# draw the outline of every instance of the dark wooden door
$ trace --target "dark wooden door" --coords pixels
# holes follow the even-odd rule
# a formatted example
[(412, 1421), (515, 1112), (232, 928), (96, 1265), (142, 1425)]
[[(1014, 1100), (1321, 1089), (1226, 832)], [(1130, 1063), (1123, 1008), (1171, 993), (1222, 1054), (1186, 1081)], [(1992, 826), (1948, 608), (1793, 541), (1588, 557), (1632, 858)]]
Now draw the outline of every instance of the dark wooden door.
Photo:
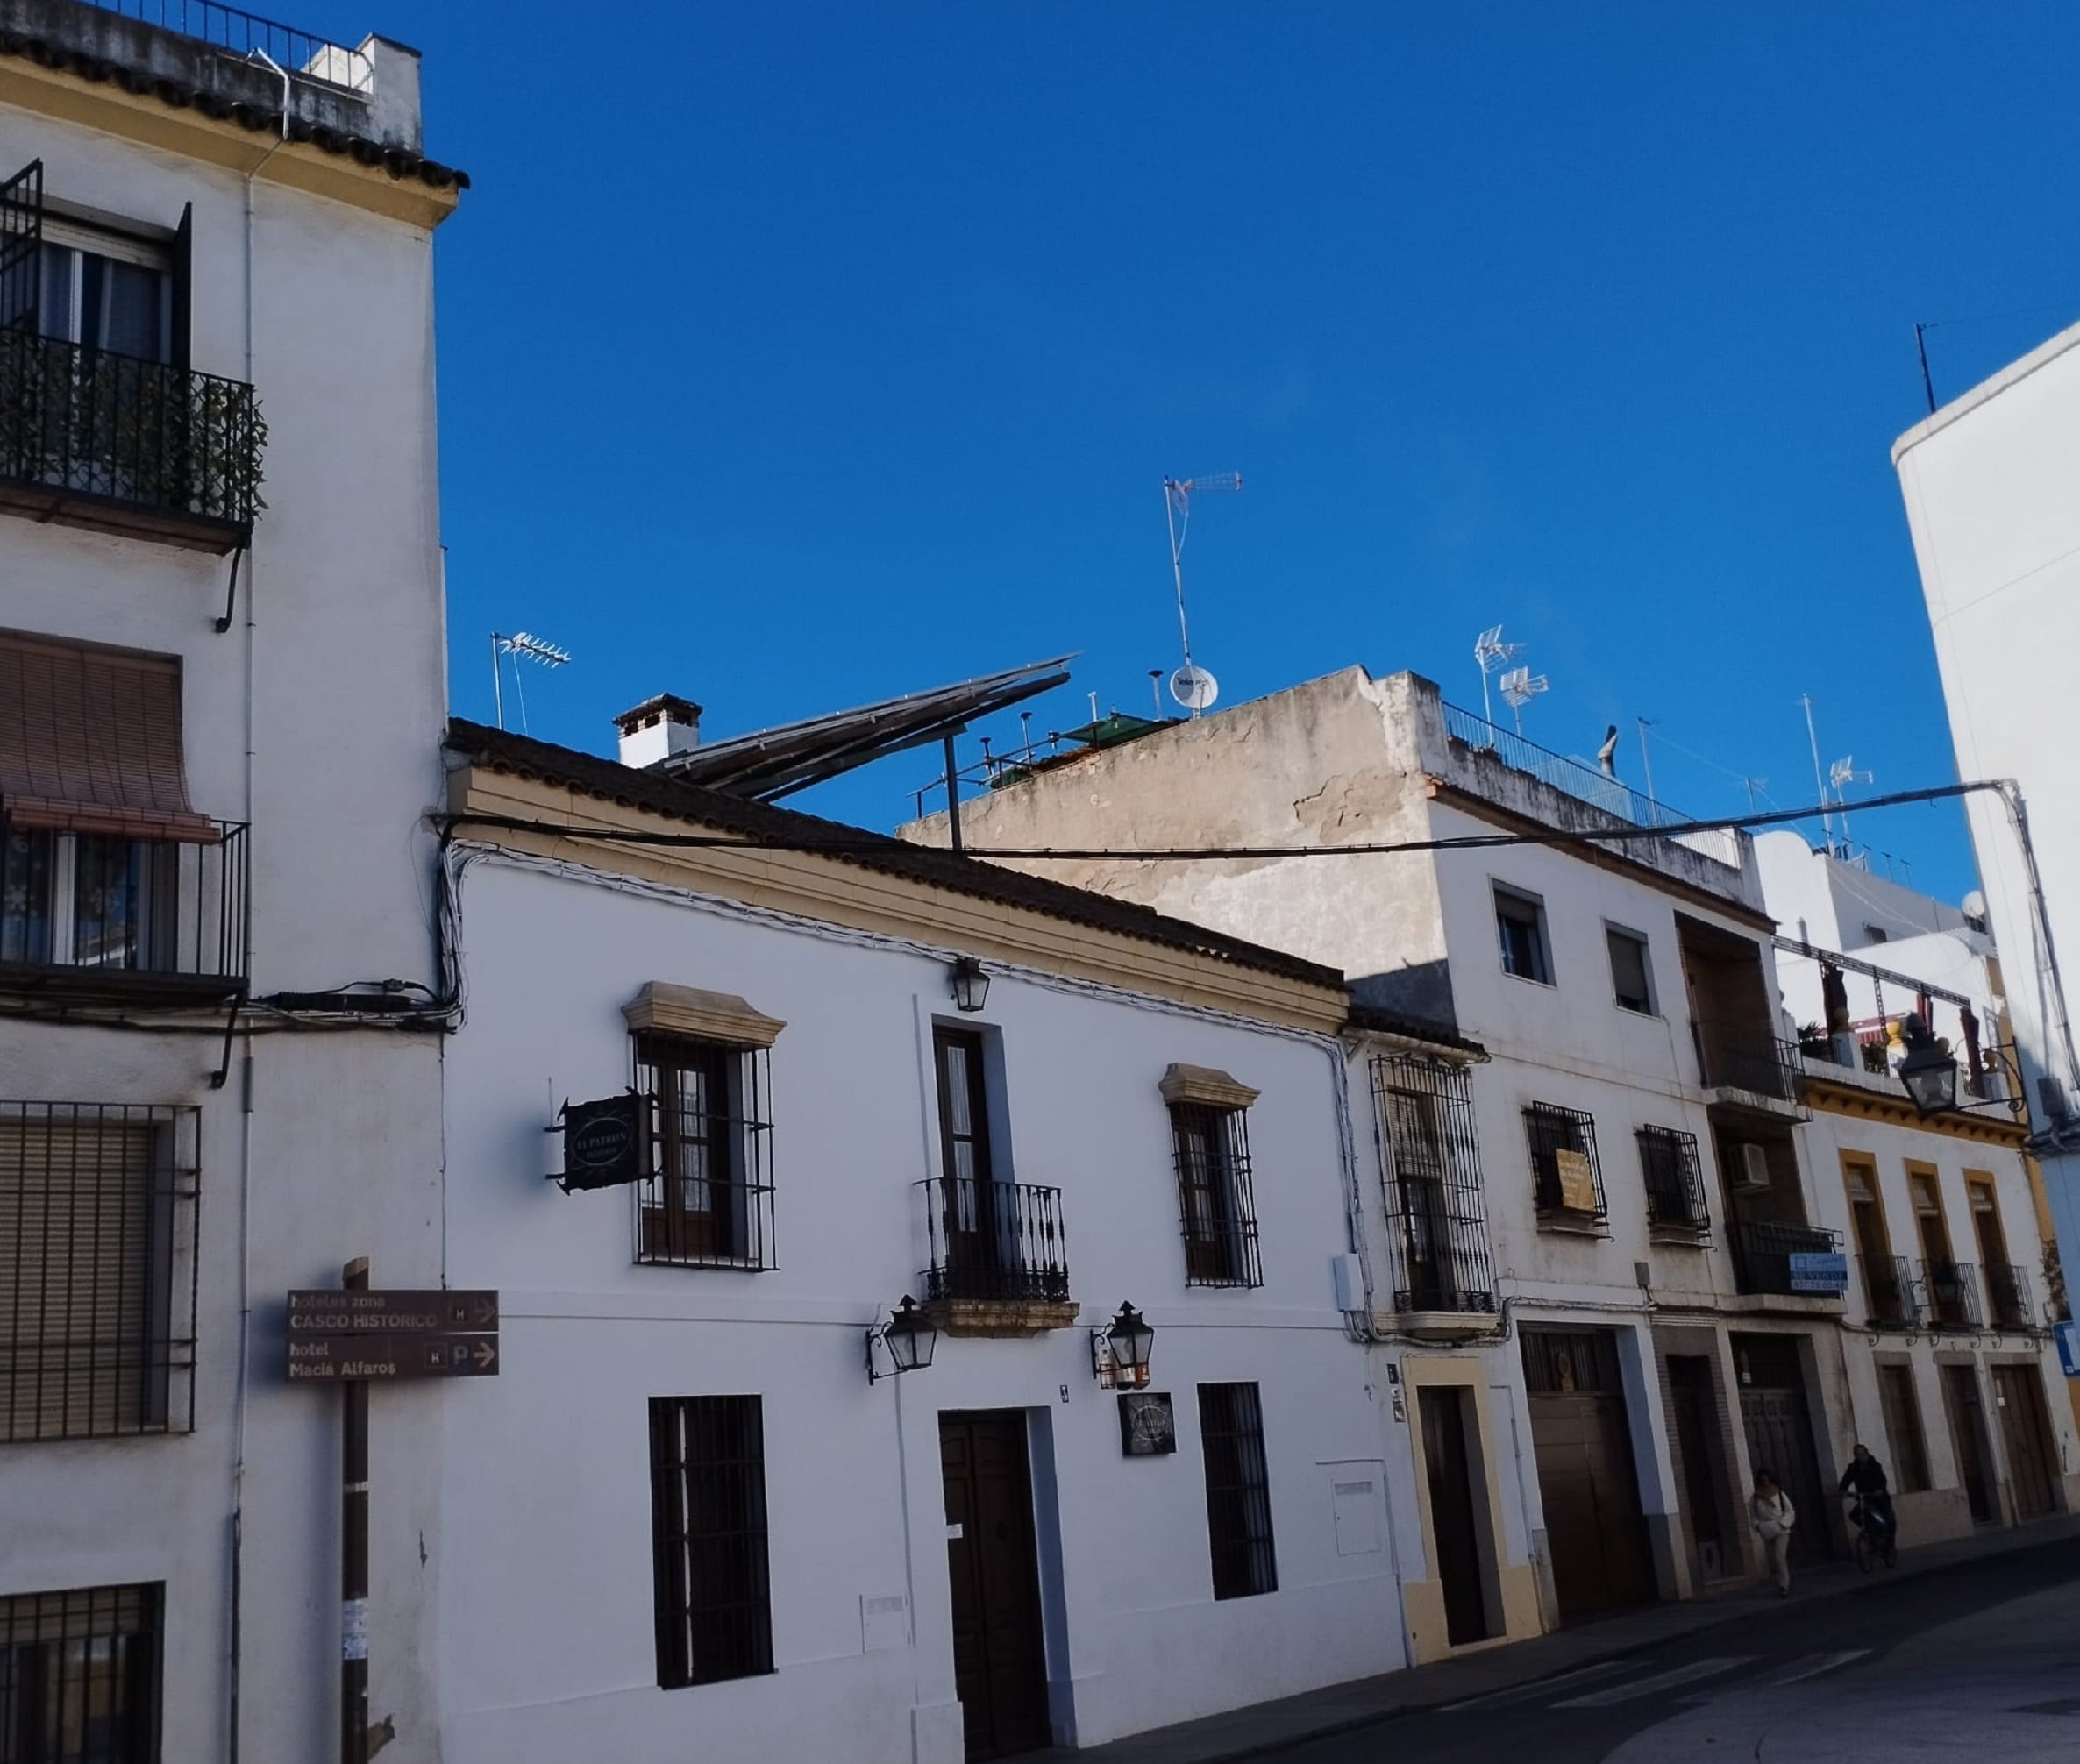
[(1484, 1640), (1494, 1632), (1490, 1622), (1480, 1554), (1472, 1460), (1467, 1447), (1464, 1410), (1469, 1394), (1460, 1386), (1423, 1388), (1418, 1392), (1435, 1569), (1443, 1589), (1448, 1640), (1455, 1645)]
[(1696, 1569), (1700, 1579), (1720, 1578), (1727, 1572), (1727, 1554), (1719, 1470), (1720, 1455), (1713, 1448), (1712, 1362), (1704, 1356), (1670, 1355), (1666, 1362), (1685, 1513), (1697, 1557)]
[(1827, 1561), (1830, 1555), (1830, 1505), (1819, 1476), (1809, 1413), (1802, 1388), (1749, 1386), (1742, 1391), (1742, 1411), (1752, 1469), (1769, 1470), (1792, 1501), (1797, 1521), (1791, 1534), (1790, 1555), (1793, 1562), (1811, 1564)]
[(1648, 1602), (1654, 1594), (1626, 1407), (1613, 1343), (1604, 1332), (1526, 1330), (1523, 1334), (1531, 1431), (1556, 1596), (1563, 1621)]
[(1044, 1640), (1024, 1413), (1015, 1411), (945, 1412), (940, 1419), (957, 1689), (963, 1709), (967, 1759), (989, 1759), (1044, 1746), (1051, 1741)]
[(2049, 1428), (2041, 1381), (2034, 1367), (2003, 1365), (1991, 1368), (2018, 1520), (2034, 1519), (2051, 1515), (2057, 1508)]
[(1988, 1473), (1984, 1412), (1975, 1369), (1968, 1364), (1945, 1364), (1939, 1368), (1946, 1412), (1960, 1474), (1973, 1520), (1987, 1524), (1996, 1519)]

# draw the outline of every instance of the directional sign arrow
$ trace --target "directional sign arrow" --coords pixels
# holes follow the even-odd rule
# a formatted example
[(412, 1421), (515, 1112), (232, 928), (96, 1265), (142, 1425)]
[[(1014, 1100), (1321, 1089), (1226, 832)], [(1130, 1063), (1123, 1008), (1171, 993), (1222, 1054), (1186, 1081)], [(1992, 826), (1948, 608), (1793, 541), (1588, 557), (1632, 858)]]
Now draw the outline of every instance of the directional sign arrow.
[(288, 1295), (288, 1329), (292, 1336), (342, 1334), (364, 1331), (385, 1334), (492, 1333), (499, 1323), (498, 1293), (487, 1290), (292, 1290)]
[(498, 1351), (495, 1338), (471, 1335), (380, 1334), (357, 1331), (331, 1336), (296, 1336), (288, 1341), (287, 1374), (291, 1382), (358, 1380), (375, 1381), (496, 1375)]

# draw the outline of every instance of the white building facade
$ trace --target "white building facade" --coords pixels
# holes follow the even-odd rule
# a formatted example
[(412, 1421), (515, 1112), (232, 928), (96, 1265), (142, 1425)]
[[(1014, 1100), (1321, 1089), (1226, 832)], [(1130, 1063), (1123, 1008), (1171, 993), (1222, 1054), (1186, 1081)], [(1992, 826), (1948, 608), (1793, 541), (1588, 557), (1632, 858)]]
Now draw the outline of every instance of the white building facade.
[[(449, 736), (465, 1022), (448, 1050), (447, 1279), (502, 1292), (503, 1373), (451, 1393), (445, 1461), (447, 1553), (438, 1642), (446, 1760), (862, 1758), (952, 1761), (1107, 1739), (1403, 1664), (1395, 1555), (1414, 1491), (1392, 1477), (1353, 1315), (1358, 1144), (1346, 1083), (1346, 992), (1335, 971), (1117, 904), (508, 735), (457, 724)], [(656, 1161), (632, 1182), (566, 1192), (559, 1183), (554, 1109), (630, 1092)], [(1092, 1340), (1126, 1305), (1153, 1331), (1146, 1388), (1107, 1388)], [(898, 1373), (894, 1343), (867, 1337), (909, 1298), (937, 1334), (930, 1364)]]
[[(431, 924), (444, 668), (431, 373), (431, 242), (461, 181), (420, 151), (416, 55), (374, 39), (353, 49), (309, 41), (286, 76), (233, 51), (67, 0), (0, 0), (0, 1662), (17, 1739), (39, 1758), (314, 1759), (334, 1751), (341, 1651), (338, 1401), (283, 1382), (281, 1305), (289, 1286), (336, 1284), (349, 1255), (372, 1255), (379, 1282), (439, 1283), (438, 1039), (420, 1008), (441, 990)], [(432, 1757), (433, 1583), (439, 1560), (437, 1392), (380, 1402), (373, 1461), (382, 1506), (369, 1630), (391, 1663), (371, 1724), (388, 1723), (403, 1757)]]
[[(1520, 1447), (1505, 1463), (1493, 1512), (1471, 1482), (1479, 1557), (1529, 1577), (1535, 1598), (1471, 1606), (1416, 1649), (1419, 1657), (1656, 1597), (1681, 1597), (1759, 1569), (1742, 1506), (1756, 1468), (1771, 1468), (1809, 1515), (1800, 1553), (1823, 1556), (1842, 1536), (1832, 1489), (1855, 1432), (1841, 1236), (1825, 1217), (1808, 1153), (1798, 1056), (1784, 1032), (1754, 846), (1743, 836), (1639, 836), (1670, 811), (1443, 702), (1429, 681), (1351, 671), (1051, 765), (963, 807), (968, 847), (1389, 847), (1358, 854), (1169, 864), (1115, 859), (1047, 864), (1047, 873), (1344, 967), (1360, 1002), (1471, 1040), (1488, 1056), (1466, 1072), (1470, 1146), (1455, 1156), (1478, 1176), (1441, 1201), (1428, 1179), (1434, 1108), (1383, 1074), (1378, 1139), (1389, 1220), (1373, 1241), (1375, 1327), (1405, 1383), (1451, 1371), (1478, 1386), (1488, 1429)], [(1431, 1525), (1403, 1561), (1408, 1583), (1468, 1578), (1467, 1550)], [(1454, 1443), (1421, 1427), (1408, 1441), (1421, 1483)], [(1568, 839), (1595, 830), (1628, 835), (1606, 845)]]
[(2080, 948), (2080, 807), (2069, 772), (2069, 717), (2055, 665), (2080, 634), (2080, 325), (2074, 325), (1908, 430), (1892, 446), (1935, 646), (1961, 778), (1971, 781), (2012, 780), (2019, 786), (2034, 854), (2025, 850), (2014, 804), (1988, 792), (1965, 800), (1992, 929), (2003, 953), (2007, 992), (2034, 1127), (2066, 1262), (2080, 1257), (2080, 1061), (2056, 962)]

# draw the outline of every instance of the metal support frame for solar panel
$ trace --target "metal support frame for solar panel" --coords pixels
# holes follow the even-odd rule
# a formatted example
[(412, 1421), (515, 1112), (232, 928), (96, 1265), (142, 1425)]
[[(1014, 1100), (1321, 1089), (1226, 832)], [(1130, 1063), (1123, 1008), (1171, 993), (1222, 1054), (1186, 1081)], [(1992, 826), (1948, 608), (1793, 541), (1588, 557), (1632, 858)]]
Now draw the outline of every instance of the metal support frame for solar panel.
[(754, 732), (675, 755), (652, 768), (661, 775), (755, 800), (772, 802), (891, 755), (937, 743), (965, 731), (971, 722), (1066, 683), (1073, 653), (951, 685)]

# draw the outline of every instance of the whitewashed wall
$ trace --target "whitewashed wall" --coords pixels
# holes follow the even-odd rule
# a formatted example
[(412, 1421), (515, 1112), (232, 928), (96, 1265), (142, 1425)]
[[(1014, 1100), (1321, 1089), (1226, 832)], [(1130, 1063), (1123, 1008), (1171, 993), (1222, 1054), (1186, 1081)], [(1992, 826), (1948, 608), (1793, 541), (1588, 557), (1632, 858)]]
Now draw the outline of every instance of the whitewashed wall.
[[(261, 516), (231, 633), (217, 636), (230, 560), (0, 516), (0, 627), (179, 656), (190, 799), (203, 814), (250, 823), (256, 993), (395, 977), (431, 984), (431, 844), (423, 816), (438, 798), (445, 667), (433, 405), (431, 235), (424, 231), (222, 170), (0, 104), (0, 176), (40, 157), (47, 195), (169, 229), (194, 205), (194, 367), (254, 383), (270, 432)], [(222, 1033), (129, 1034), (17, 1021), (0, 1023), (0, 1093), (13, 1099), (198, 1105), (202, 1111), (201, 1266), (196, 1428), (190, 1436), (0, 1447), (0, 1593), (157, 1579), (167, 1585), (163, 1756), (171, 1761), (227, 1755), (231, 1566), (241, 1307), (252, 1297), (253, 1375), (245, 1433), (241, 1743), (247, 1758), (319, 1758), (334, 1745), (338, 1637), (338, 1398), (281, 1383), (280, 1298), (291, 1284), (334, 1284), (347, 1256), (373, 1254), (378, 1284), (438, 1284), (439, 1054), (430, 1037), (257, 1035), (236, 1049), (229, 1086), (210, 1088)], [(404, 1756), (433, 1758), (431, 1582), (441, 1555), (433, 1451), (442, 1394), (429, 1389), (380, 1392), (374, 1402), (373, 1715), (394, 1718)]]
[[(450, 1558), (441, 1595), (444, 1720), (450, 1763), (650, 1760), (687, 1747), (729, 1759), (959, 1757), (936, 1414), (958, 1407), (1028, 1410), (1037, 1483), (1058, 1487), (1058, 1549), (1050, 1550), (1051, 1503), (1037, 1502), (1058, 1735), (1081, 1744), (1400, 1664), (1392, 1532), (1382, 1497), (1376, 1549), (1338, 1554), (1330, 1485), (1369, 1475), (1383, 1490), (1381, 1431), (1367, 1391), (1367, 1360), (1334, 1307), (1331, 1261), (1347, 1247), (1340, 1051), (1330, 1042), (1000, 970), (983, 1014), (961, 1019), (948, 997), (946, 955), (497, 856), (474, 856), (462, 889), (469, 1019), (448, 1052), (448, 1278), (504, 1293), (504, 1374), (450, 1393), (445, 1472)], [(653, 979), (737, 994), (787, 1024), (771, 1055), (778, 1267), (768, 1272), (632, 1265), (633, 1197), (625, 1190), (567, 1196), (543, 1179), (550, 1101), (612, 1094), (631, 1079), (623, 1004)], [(942, 1338), (931, 1369), (869, 1388), (860, 1358), (867, 1323), (913, 1286), (926, 1254), (913, 1185), (938, 1162), (930, 1030), (937, 1017), (1001, 1036), (1011, 1176), (1061, 1189), (1077, 1327), (1024, 1341)], [(649, 1397), (758, 1393), (765, 1412), (775, 1675), (666, 1693), (655, 1686), (646, 1419)], [(1249, 1118), (1264, 1284), (1254, 1291), (1186, 1288), (1168, 1116), (1156, 1085), (1172, 1061), (1220, 1067), (1263, 1092)], [(1263, 1400), (1280, 1590), (1267, 1597), (1212, 1601), (1195, 1383), (1254, 1379)], [(1123, 1459), (1114, 1398), (1093, 1381), (1087, 1330), (1130, 1298), (1156, 1327), (1153, 1388), (1175, 1395), (1179, 1451), (1166, 1459)], [(868, 1651), (859, 1601), (897, 1594), (913, 1601), (915, 1647)]]

